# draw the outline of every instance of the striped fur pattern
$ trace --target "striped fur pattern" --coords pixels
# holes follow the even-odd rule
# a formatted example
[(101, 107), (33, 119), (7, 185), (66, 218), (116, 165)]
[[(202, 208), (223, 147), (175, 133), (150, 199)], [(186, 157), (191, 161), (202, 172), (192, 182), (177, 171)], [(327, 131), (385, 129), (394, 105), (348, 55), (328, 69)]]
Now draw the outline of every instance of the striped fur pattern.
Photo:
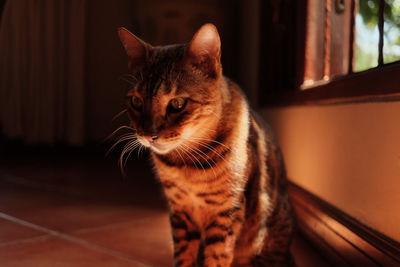
[(239, 87), (223, 75), (220, 60), (220, 40), (216, 27), (208, 23), (199, 30), (189, 44), (158, 47), (152, 47), (123, 28), (118, 31), (129, 58), (129, 64), (135, 81), (127, 96), (127, 109), (134, 131), (135, 139), (131, 141), (125, 151), (129, 151), (140, 145), (150, 149), (156, 173), (162, 184), (169, 204), (174, 250), (174, 266), (180, 267), (193, 266), (293, 266), (293, 262), (289, 250), (293, 229), (292, 211), (288, 197), (286, 176), (281, 152), (269, 127), (252, 111)]

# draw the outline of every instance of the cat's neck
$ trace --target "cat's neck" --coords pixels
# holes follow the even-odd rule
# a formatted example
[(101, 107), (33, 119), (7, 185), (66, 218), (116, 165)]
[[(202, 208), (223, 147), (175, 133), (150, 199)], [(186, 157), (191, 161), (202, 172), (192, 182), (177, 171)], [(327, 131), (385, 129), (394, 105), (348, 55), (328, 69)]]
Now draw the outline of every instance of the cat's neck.
[[(197, 169), (200, 173), (215, 168), (213, 165), (220, 161), (229, 161), (230, 158), (245, 157), (241, 150), (238, 156), (236, 149), (231, 149), (235, 146), (243, 139), (241, 132), (249, 130), (246, 127), (248, 121), (247, 104), (243, 95), (237, 85), (224, 77), (220, 81), (220, 97), (218, 112), (210, 116), (210, 120), (191, 136), (186, 143), (182, 145), (180, 149), (175, 149), (167, 154), (161, 155), (153, 153), (154, 162), (156, 163), (157, 169), (162, 170), (173, 168), (175, 172), (184, 172), (188, 169), (192, 170)], [(209, 172), (210, 179), (214, 177), (213, 171)]]

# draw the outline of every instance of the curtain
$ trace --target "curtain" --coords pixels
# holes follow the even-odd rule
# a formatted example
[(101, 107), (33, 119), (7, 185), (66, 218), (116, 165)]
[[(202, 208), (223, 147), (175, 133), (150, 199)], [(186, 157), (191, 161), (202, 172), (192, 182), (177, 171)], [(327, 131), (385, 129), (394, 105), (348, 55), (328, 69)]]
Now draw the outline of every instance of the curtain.
[(85, 89), (86, 85), (85, 64), (85, 31), (87, 18), (87, 0), (12, 0), (6, 2), (0, 26), (0, 122), (2, 134), (10, 138), (19, 138), (28, 143), (42, 143), (49, 144), (60, 142), (78, 145), (83, 143), (85, 139)]

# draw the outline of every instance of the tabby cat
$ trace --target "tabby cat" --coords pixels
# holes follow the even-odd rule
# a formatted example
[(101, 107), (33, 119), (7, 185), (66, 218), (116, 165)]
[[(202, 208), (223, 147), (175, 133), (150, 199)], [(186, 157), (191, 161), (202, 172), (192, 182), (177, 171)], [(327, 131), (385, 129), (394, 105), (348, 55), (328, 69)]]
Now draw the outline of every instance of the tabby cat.
[(124, 28), (120, 28), (118, 32), (129, 59), (129, 67), (136, 80), (127, 95), (126, 106), (136, 138), (127, 144), (122, 155), (138, 145), (150, 148), (156, 173), (162, 184), (168, 201), (174, 246), (174, 266), (292, 266), (293, 262), (289, 250), (293, 229), (293, 215), (287, 192), (287, 181), (281, 151), (268, 126), (249, 107), (245, 97), (238, 86), (222, 74), (220, 37), (214, 24), (206, 24), (200, 28), (188, 44), (183, 44), (154, 47), (143, 41)]

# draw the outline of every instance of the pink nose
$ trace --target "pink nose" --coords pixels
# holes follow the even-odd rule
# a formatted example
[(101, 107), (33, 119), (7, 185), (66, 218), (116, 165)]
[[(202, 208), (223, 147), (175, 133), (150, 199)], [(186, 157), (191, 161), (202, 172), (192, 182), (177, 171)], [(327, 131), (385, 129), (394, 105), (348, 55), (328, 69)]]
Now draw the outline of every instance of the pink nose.
[(154, 142), (157, 138), (158, 140), (158, 136), (154, 135), (150, 136), (145, 135), (144, 138), (145, 138), (150, 142)]

